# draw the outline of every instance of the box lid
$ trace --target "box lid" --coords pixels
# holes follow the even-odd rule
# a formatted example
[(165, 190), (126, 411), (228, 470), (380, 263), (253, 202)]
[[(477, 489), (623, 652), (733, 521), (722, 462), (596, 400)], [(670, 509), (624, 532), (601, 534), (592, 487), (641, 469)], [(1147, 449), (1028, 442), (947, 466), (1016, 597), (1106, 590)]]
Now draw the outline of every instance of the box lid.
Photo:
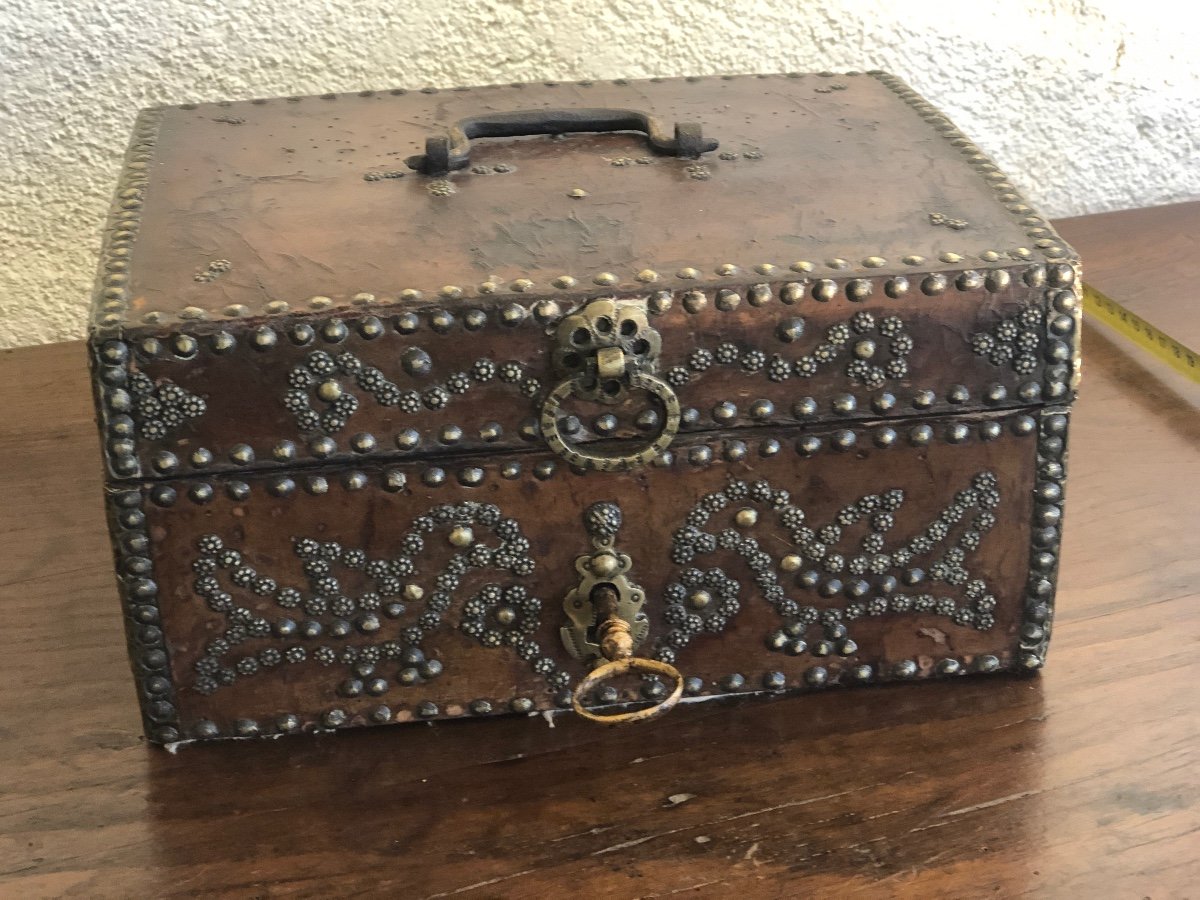
[[(548, 423), (571, 463), (570, 446), (626, 437), (651, 459), (663, 430), (719, 428), (1026, 404), (1068, 395), (1074, 371), (1075, 304), (1076, 257), (986, 157), (937, 111), (891, 75), (871, 73), (492, 86), (448, 91), (397, 91), (187, 106), (146, 111), (139, 120), (105, 243), (91, 332), (112, 475), (123, 477), (392, 454), (414, 454), (541, 444)], [(614, 346), (622, 354), (622, 388), (612, 398), (562, 386)], [(461, 168), (430, 165), (451, 135)], [(609, 323), (632, 332), (607, 338), (597, 303), (613, 303)], [(582, 348), (568, 345), (581, 326), (589, 334)], [(585, 133), (512, 134), (576, 127)]]

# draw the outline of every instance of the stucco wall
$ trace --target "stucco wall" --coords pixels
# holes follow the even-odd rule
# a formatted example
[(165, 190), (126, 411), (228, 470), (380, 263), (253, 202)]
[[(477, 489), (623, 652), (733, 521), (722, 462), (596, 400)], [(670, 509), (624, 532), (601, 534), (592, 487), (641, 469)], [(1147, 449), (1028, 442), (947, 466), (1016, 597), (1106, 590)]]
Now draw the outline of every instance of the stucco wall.
[(883, 68), (897, 73), (938, 104), (1004, 167), (1035, 203), (1054, 216), (1195, 198), (1200, 192), (1200, 16), (1181, 0), (1041, 0), (980, 4), (968, 0), (792, 3), (775, 0), (558, 0), (382, 2), (378, 0), (129, 0), (116, 4), (62, 0), (0, 4), (0, 347), (81, 337), (99, 233), (134, 112), (145, 105), (387, 87), (774, 71)]

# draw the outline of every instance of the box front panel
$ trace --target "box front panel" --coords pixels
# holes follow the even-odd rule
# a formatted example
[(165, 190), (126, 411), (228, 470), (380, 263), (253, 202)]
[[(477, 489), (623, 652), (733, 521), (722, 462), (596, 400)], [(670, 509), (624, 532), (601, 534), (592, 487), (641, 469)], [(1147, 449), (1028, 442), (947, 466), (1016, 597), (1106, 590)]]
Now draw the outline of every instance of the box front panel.
[[(1029, 574), (1057, 539), (1065, 416), (1030, 410), (806, 432), (757, 430), (749, 438), (684, 439), (667, 458), (634, 474), (575, 473), (550, 454), (471, 457), (382, 468), (308, 470), (238, 479), (184, 479), (113, 494), (118, 544), (139, 567), (140, 607), (131, 597), (132, 649), (156, 739), (245, 735), (560, 707), (591, 666), (570, 653), (595, 636), (571, 631), (570, 600), (578, 598), (589, 556), (603, 545), (624, 561), (621, 575), (643, 595), (646, 633), (634, 653), (677, 666), (690, 696), (803, 688), (1021, 667), (1023, 649), (1041, 657), (1052, 583)], [(670, 685), (651, 678), (585, 697), (592, 706), (659, 699)]]
[(457, 302), (368, 309), (337, 317), (282, 317), (260, 324), (196, 324), (186, 331), (149, 329), (99, 348), (110, 466), (116, 475), (149, 477), (279, 467), (297, 463), (434, 456), (448, 451), (544, 448), (541, 418), (558, 386), (572, 388), (556, 410), (560, 431), (571, 446), (618, 438), (645, 442), (664, 429), (666, 394), (682, 408), (682, 433), (987, 409), (1011, 409), (1065, 397), (1073, 318), (1054, 309), (1055, 297), (1074, 297), (1072, 268), (1012, 263), (1009, 268), (831, 278), (800, 276), (760, 284), (618, 295), (613, 332), (629, 324), (634, 334), (620, 344), (624, 365), (656, 376), (660, 393), (626, 386), (615, 396), (588, 397), (574, 379), (594, 377), (604, 318), (587, 314), (601, 304), (561, 299), (481, 305)]

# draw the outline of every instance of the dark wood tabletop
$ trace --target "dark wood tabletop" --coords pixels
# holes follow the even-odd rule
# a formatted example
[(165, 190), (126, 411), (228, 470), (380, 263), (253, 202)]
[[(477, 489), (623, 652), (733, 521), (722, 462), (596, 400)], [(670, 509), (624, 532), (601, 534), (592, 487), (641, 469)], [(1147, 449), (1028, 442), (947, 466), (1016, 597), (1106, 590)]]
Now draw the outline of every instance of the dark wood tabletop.
[[(1200, 398), (1150, 358), (1095, 326), (1086, 327), (1085, 376), (1074, 420), (1058, 613), (1047, 668), (1034, 678), (989, 677), (778, 698), (694, 704), (646, 725), (608, 731), (566, 715), (412, 725), (339, 734), (187, 746), (174, 753), (145, 744), (128, 669), (101, 502), (100, 472), (83, 345), (67, 344), (0, 352), (0, 895), (7, 897), (280, 896), (510, 897), (831, 896), (1179, 898), (1200, 895)], [(1084, 256), (1087, 281), (1171, 331), (1198, 334), (1195, 237), (1200, 231), (1200, 203), (1058, 222)]]

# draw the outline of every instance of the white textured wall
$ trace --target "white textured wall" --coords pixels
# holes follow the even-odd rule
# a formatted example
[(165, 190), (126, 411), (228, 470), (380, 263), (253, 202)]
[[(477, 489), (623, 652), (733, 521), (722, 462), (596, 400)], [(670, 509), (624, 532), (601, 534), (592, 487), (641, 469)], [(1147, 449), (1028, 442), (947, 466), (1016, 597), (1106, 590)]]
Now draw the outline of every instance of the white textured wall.
[(1031, 0), (979, 3), (970, 0), (792, 3), (775, 0), (515, 0), (506, 3), (483, 0), (150, 0), (11, 0), (0, 4), (0, 347), (81, 337), (103, 217), (134, 113), (146, 105), (386, 87), (773, 71), (882, 68), (895, 72), (939, 105), (1004, 167), (1035, 203), (1054, 216), (1200, 197), (1200, 17), (1193, 0)]

